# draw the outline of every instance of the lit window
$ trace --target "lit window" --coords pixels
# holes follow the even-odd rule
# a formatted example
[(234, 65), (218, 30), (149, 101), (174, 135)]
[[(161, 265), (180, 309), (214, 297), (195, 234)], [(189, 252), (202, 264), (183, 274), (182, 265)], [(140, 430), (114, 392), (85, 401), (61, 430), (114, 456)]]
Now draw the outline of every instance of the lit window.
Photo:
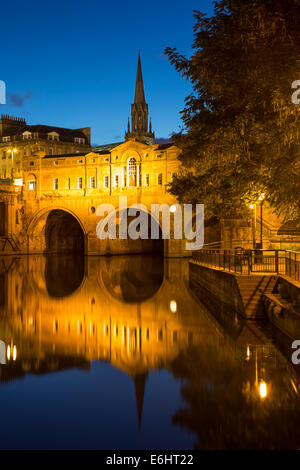
[(131, 158), (128, 160), (127, 167), (128, 165), (128, 170), (129, 186), (136, 186), (136, 172), (137, 174), (136, 162), (135, 158)]
[(162, 173), (158, 174), (157, 183), (158, 185), (162, 185), (162, 174), (160, 174)]
[(91, 176), (90, 179), (90, 188), (95, 188), (96, 186), (96, 181), (95, 176)]
[(10, 142), (10, 138), (11, 140), (10, 136), (7, 136), (3, 137), (2, 141), (3, 139), (3, 142)]
[(58, 134), (55, 132), (50, 132), (52, 133), (48, 133), (48, 140), (57, 141), (59, 141), (59, 134)]
[(58, 178), (54, 178), (53, 181), (53, 188), (54, 190), (58, 190)]
[(33, 180), (29, 180), (27, 183), (27, 186), (28, 190), (36, 190), (36, 180), (32, 179)]
[(28, 131), (26, 131), (21, 135), (23, 136), (23, 140), (32, 139), (32, 133)]
[(82, 189), (82, 177), (78, 177), (77, 180), (77, 187), (78, 189)]
[(119, 175), (115, 175), (115, 187), (118, 187), (119, 185)]
[(104, 176), (104, 188), (108, 188), (109, 184), (109, 178), (106, 174), (106, 176)]
[(145, 185), (148, 186), (149, 186), (149, 174), (146, 174), (145, 177)]

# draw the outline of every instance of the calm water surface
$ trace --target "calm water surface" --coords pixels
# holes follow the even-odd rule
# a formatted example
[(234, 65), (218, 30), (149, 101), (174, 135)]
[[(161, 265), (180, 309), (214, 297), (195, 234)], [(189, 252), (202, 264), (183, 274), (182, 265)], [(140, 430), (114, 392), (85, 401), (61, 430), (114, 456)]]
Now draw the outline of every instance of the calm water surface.
[(300, 402), (299, 398), (300, 378), (299, 372), (282, 350), (272, 331), (264, 325), (244, 321), (233, 312), (212, 311), (202, 294), (192, 292), (189, 287), (187, 261), (165, 260), (159, 257), (142, 256), (99, 258), (29, 256), (18, 259), (0, 258), (0, 449), (25, 448), (134, 449), (295, 448), (300, 448)]

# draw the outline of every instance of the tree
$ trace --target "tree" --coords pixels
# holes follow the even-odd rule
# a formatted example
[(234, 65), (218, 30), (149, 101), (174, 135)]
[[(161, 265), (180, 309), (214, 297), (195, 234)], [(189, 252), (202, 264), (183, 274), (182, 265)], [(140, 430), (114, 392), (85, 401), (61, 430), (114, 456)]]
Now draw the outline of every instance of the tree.
[(170, 186), (170, 192), (178, 197), (180, 202), (205, 203), (207, 216), (221, 216), (246, 212), (249, 203), (257, 201), (261, 193), (265, 194), (267, 200), (277, 213), (288, 219), (300, 220), (300, 185), (299, 128), (300, 106), (292, 103), (292, 83), (300, 79), (300, 0), (221, 0), (214, 3), (214, 15), (208, 18), (205, 14), (195, 10), (193, 53), (190, 58), (183, 56), (174, 48), (166, 48), (165, 52), (171, 63), (180, 74), (191, 82), (193, 91), (186, 99), (182, 117), (184, 126), (181, 132), (172, 136), (181, 150), (182, 172)]

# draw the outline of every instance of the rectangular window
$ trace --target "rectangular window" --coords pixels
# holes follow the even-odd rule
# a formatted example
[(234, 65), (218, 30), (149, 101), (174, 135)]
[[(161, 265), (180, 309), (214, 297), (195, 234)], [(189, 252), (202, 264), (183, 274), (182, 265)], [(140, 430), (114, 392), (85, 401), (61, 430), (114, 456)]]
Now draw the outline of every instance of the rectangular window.
[(158, 185), (162, 185), (162, 174), (160, 174), (162, 173), (158, 174), (157, 183)]
[(3, 142), (10, 142), (10, 136), (6, 136), (4, 137), (3, 138)]
[(51, 148), (49, 148), (49, 155), (52, 156), (53, 154), (53, 149)]
[(82, 189), (82, 177), (78, 177), (77, 180), (77, 187), (78, 189)]
[(58, 190), (58, 178), (54, 178), (53, 181), (53, 188), (54, 190)]
[(119, 175), (115, 175), (115, 187), (118, 187), (119, 185)]
[(71, 180), (70, 178), (66, 178), (65, 183), (65, 189), (69, 190), (71, 187)]
[(145, 186), (149, 186), (149, 174), (146, 174), (145, 177)]
[(27, 184), (28, 190), (36, 190), (36, 181), (34, 180), (29, 180)]
[(61, 150), (59, 149), (57, 149), (57, 155), (61, 155)]
[(108, 188), (109, 184), (109, 178), (106, 174), (106, 176), (104, 176), (104, 188)]
[(96, 188), (96, 180), (95, 176), (91, 176), (90, 179), (90, 188)]

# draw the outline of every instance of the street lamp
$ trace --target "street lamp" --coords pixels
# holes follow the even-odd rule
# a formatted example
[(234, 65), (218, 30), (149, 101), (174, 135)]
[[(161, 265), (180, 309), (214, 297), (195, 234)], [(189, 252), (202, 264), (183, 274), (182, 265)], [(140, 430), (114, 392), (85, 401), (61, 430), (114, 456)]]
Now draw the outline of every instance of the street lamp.
[(265, 197), (264, 193), (262, 193), (259, 198), (260, 202), (261, 200), (260, 208), (260, 212), (261, 212), (260, 216), (261, 220), (260, 235), (260, 249), (263, 249), (263, 202)]
[(12, 180), (13, 178), (13, 174), (14, 158), (14, 154), (17, 153), (17, 149), (15, 148), (7, 151), (9, 152), (7, 153), (11, 153), (12, 161), (11, 176)]
[(252, 213), (252, 233), (253, 245), (253, 249), (257, 248), (256, 247), (256, 204), (250, 204), (249, 207), (253, 212)]

